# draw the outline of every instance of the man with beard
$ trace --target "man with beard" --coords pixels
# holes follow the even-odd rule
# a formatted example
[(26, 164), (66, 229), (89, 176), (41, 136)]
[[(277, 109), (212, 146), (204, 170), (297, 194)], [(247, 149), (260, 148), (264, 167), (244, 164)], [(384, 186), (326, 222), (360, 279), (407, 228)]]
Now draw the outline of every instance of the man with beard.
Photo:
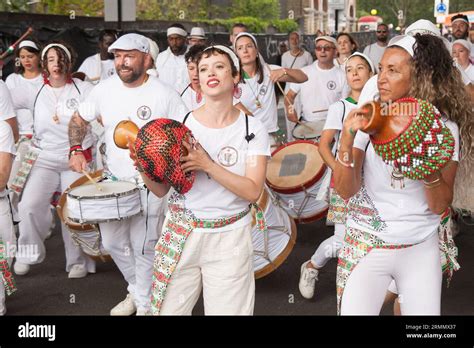
[(377, 41), (373, 44), (366, 46), (363, 52), (366, 55), (370, 58), (377, 70), (380, 61), (387, 46), (388, 42), (389, 32), (387, 24), (380, 23), (377, 27), (376, 35)]
[[(469, 37), (469, 28), (470, 24), (469, 20), (467, 16), (463, 14), (458, 14), (454, 16), (453, 16), (451, 21), (452, 25), (452, 35), (454, 40), (464, 39), (470, 42)], [(474, 58), (474, 47), (472, 47), (470, 52), (470, 56)]]
[(104, 80), (115, 74), (114, 58), (113, 54), (109, 53), (108, 50), (109, 46), (113, 44), (117, 39), (117, 32), (114, 30), (103, 30), (99, 35), (99, 48), (100, 52), (85, 59), (77, 71), (85, 73), (87, 80), (95, 84), (102, 80)]
[(186, 44), (187, 34), (186, 30), (181, 24), (175, 23), (170, 26), (167, 30), (167, 35), (168, 49), (158, 55), (156, 63), (156, 67), (159, 75), (159, 79), (173, 87), (178, 93), (184, 90), (184, 89), (190, 82), (188, 77), (187, 68), (184, 55), (185, 55), (187, 48)]
[[(94, 88), (69, 125), (69, 136), (71, 148), (77, 149), (77, 144), (81, 144), (89, 122), (101, 115), (105, 129), (106, 155), (105, 179), (115, 181), (126, 181), (135, 183), (140, 190), (142, 213), (121, 221), (115, 221), (99, 224), (104, 248), (111, 256), (123, 275), (128, 284), (127, 289), (129, 293), (126, 298), (111, 310), (111, 315), (131, 315), (136, 311), (138, 316), (149, 313), (154, 247), (161, 231), (164, 215), (164, 201), (156, 197), (145, 188), (138, 172), (134, 167), (127, 150), (120, 149), (114, 143), (113, 137), (115, 128), (120, 121), (129, 119), (141, 127), (151, 120), (159, 118), (175, 118), (182, 121), (187, 111), (177, 92), (154, 76), (147, 74), (147, 70), (152, 64), (149, 42), (146, 37), (136, 34), (125, 34), (109, 47), (108, 51), (114, 54), (117, 74), (102, 82)], [(85, 166), (84, 158), (80, 152), (71, 155), (69, 164), (72, 169), (80, 172)]]

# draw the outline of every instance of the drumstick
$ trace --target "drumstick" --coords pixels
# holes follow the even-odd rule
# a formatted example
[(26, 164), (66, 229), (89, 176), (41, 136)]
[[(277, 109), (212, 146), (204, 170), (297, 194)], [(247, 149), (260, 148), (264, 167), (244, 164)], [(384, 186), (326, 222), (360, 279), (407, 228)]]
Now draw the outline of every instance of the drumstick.
[(88, 174), (85, 170), (82, 170), (82, 172), (88, 179), (92, 184), (94, 184), (97, 189), (97, 190), (102, 191), (102, 187)]
[(301, 121), (298, 120), (296, 123), (299, 125), (300, 125), (307, 128), (312, 131), (314, 131), (314, 129), (306, 124), (301, 122)]
[[(293, 104), (292, 104), (287, 96), (284, 91), (279, 81), (276, 82), (276, 83), (283, 95), (285, 99), (289, 105), (289, 106), (293, 107)], [(267, 63), (265, 63), (266, 66), (270, 74), (271, 70)]]
[(320, 109), (322, 110), (317, 110), (313, 111), (313, 113), (324, 112), (329, 110), (327, 109)]
[(9, 46), (7, 50), (0, 55), (0, 60), (2, 60), (8, 55), (12, 53), (18, 44), (22, 41), (29, 35), (34, 31), (32, 27), (29, 27), (25, 33), (16, 41), (11, 45)]

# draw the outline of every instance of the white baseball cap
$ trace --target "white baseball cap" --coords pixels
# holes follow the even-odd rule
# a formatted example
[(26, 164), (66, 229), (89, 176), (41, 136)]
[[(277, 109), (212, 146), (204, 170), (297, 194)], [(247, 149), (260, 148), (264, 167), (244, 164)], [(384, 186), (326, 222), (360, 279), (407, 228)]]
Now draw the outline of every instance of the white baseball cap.
[(316, 38), (315, 37), (314, 43), (315, 41), (315, 45), (319, 40), (324, 40), (334, 44), (336, 46), (337, 46), (337, 42), (336, 39), (330, 36), (320, 36)]
[(436, 36), (441, 36), (440, 30), (438, 28), (435, 24), (428, 20), (424, 19), (420, 19), (411, 24), (406, 28), (405, 33), (407, 35), (414, 36), (417, 34), (430, 34)]
[(126, 34), (120, 37), (108, 48), (108, 52), (111, 53), (115, 50), (136, 50), (140, 51), (144, 53), (150, 53), (150, 45), (147, 38), (141, 34), (129, 33), (131, 34)]
[(205, 32), (203, 28), (199, 27), (193, 27), (189, 36), (189, 38), (206, 39)]

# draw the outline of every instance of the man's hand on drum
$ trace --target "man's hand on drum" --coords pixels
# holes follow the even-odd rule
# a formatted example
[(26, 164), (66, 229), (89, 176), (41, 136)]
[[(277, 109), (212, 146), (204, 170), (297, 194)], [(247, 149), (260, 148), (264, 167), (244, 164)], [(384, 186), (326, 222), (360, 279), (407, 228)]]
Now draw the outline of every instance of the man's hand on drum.
[(214, 164), (215, 163), (199, 142), (192, 144), (186, 141), (183, 141), (183, 145), (189, 153), (185, 156), (182, 156), (181, 159), (182, 164), (181, 167), (185, 173), (196, 170), (204, 171), (208, 174)]
[(82, 152), (75, 152), (70, 156), (69, 163), (69, 168), (74, 171), (80, 173), (82, 173), (82, 171), (86, 171), (87, 167), (87, 162)]
[(347, 139), (348, 138), (354, 139), (357, 131), (364, 128), (368, 122), (368, 114), (369, 110), (362, 108), (351, 110), (344, 122), (343, 129), (343, 137)]

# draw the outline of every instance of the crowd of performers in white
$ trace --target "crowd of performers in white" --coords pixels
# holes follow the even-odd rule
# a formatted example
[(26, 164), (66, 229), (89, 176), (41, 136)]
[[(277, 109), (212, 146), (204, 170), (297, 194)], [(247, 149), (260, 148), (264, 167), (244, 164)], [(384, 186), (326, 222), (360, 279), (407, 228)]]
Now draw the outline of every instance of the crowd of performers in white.
[[(0, 83), (0, 271), (0, 314), (6, 314), (7, 297), (16, 291), (15, 277), (27, 277), (31, 266), (43, 262), (47, 254), (45, 242), (51, 234), (57, 214), (60, 218), (68, 278), (82, 278), (96, 271), (96, 262), (114, 261), (127, 284), (128, 296), (109, 311), (112, 315), (190, 315), (202, 291), (205, 315), (253, 315), (256, 280), (275, 270), (286, 259), (295, 244), (297, 224), (326, 220), (335, 234), (321, 243), (300, 269), (299, 291), (304, 298), (313, 298), (319, 274), (331, 258), (337, 258), (337, 315), (378, 315), (384, 304), (392, 303), (396, 315), (441, 315), (442, 274), (449, 279), (459, 267), (453, 235), (456, 207), (473, 210), (472, 175), (474, 118), (472, 114), (474, 71), (467, 19), (461, 14), (452, 20), (456, 41), (448, 42), (433, 23), (422, 19), (409, 26), (403, 34), (390, 39), (387, 25), (377, 26), (377, 41), (360, 53), (355, 39), (348, 33), (315, 37), (313, 55), (301, 47), (299, 32), (289, 33), (289, 50), (281, 55), (281, 65), (267, 64), (261, 55), (256, 38), (242, 24), (233, 26), (229, 46), (207, 44), (205, 31), (196, 27), (189, 33), (178, 23), (167, 28), (168, 49), (161, 53), (155, 41), (135, 33), (119, 35), (113, 30), (104, 30), (99, 37), (99, 53), (86, 59), (73, 73), (76, 55), (70, 43), (57, 41), (41, 45), (31, 37), (21, 41), (15, 49), (17, 60), (15, 71)], [(286, 135), (278, 128), (278, 98), (285, 105)]]

